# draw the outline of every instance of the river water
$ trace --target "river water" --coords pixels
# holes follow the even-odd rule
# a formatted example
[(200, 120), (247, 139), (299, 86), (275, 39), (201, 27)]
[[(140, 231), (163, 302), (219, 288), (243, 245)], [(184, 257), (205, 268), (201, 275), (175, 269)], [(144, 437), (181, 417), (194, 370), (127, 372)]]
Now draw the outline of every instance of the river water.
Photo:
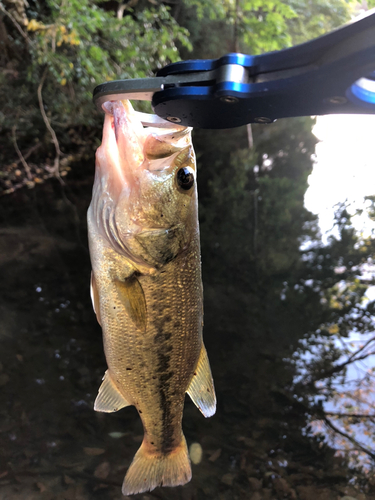
[[(94, 169), (89, 165), (75, 170), (63, 188), (57, 180), (51, 180), (31, 190), (23, 189), (0, 199), (0, 387), (0, 500), (45, 500), (122, 499), (121, 486), (124, 475), (142, 439), (142, 426), (135, 409), (131, 407), (112, 414), (94, 413), (93, 404), (106, 367), (102, 345), (101, 332), (92, 309), (89, 293), (90, 264), (86, 237), (86, 211), (90, 201)], [(218, 408), (216, 415), (207, 421), (187, 398), (183, 426), (188, 444), (199, 443), (203, 452), (201, 463), (192, 466), (193, 480), (180, 488), (163, 488), (133, 497), (142, 499), (289, 500), (332, 500), (340, 498), (375, 499), (370, 483), (355, 482), (346, 462), (319, 439), (307, 436), (304, 432), (308, 419), (307, 410), (285, 388), (290, 386), (295, 375), (291, 366), (280, 354), (291, 340), (277, 337), (277, 328), (262, 336), (250, 327), (257, 318), (244, 325), (235, 320), (247, 309), (251, 312), (247, 296), (235, 288), (215, 286), (205, 281), (205, 341), (216, 385)], [(263, 304), (264, 312), (272, 323), (272, 312)]]

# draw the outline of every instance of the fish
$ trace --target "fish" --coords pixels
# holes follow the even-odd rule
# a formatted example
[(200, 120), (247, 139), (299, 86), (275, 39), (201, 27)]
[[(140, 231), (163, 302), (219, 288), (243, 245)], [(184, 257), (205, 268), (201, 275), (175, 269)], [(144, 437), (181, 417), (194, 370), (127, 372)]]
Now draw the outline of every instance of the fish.
[(191, 466), (186, 442), (182, 429), (182, 417), (186, 392), (205, 417), (211, 417), (216, 411), (216, 396), (209, 362), (202, 337), (203, 319), (203, 289), (202, 285), (195, 154), (192, 144), (190, 128), (175, 125), (172, 129), (144, 127), (128, 100), (106, 102), (102, 142), (96, 152), (95, 176), (92, 197), (87, 216), (91, 267), (91, 298), (97, 319), (102, 328), (104, 349), (108, 368), (105, 374), (94, 404), (94, 410), (102, 412), (114, 412), (131, 405), (135, 406), (142, 421), (144, 430), (143, 441), (128, 469), (123, 482), (122, 493), (128, 495), (149, 491), (159, 486), (179, 486), (191, 481)]

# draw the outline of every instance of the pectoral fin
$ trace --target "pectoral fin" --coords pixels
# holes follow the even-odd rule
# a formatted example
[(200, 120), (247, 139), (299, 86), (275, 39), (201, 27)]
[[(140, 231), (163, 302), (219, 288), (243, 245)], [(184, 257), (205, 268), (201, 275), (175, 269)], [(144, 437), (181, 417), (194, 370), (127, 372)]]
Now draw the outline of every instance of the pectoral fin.
[(216, 399), (213, 381), (207, 353), (203, 344), (200, 355), (200, 356), (193, 376), (187, 391), (192, 400), (205, 417), (210, 417), (216, 412)]
[(146, 301), (142, 287), (137, 278), (133, 275), (124, 281), (115, 280), (118, 295), (128, 314), (135, 324), (138, 329), (145, 331), (147, 323), (147, 314)]
[(103, 378), (103, 381), (99, 389), (99, 392), (94, 404), (94, 410), (102, 412), (113, 412), (117, 411), (122, 408), (130, 405), (130, 403), (125, 399), (116, 386), (112, 380), (107, 369)]
[(93, 272), (91, 272), (91, 273), (90, 294), (94, 311), (96, 315), (98, 323), (101, 325), (100, 313), (99, 300), (99, 296), (96, 284), (95, 277)]

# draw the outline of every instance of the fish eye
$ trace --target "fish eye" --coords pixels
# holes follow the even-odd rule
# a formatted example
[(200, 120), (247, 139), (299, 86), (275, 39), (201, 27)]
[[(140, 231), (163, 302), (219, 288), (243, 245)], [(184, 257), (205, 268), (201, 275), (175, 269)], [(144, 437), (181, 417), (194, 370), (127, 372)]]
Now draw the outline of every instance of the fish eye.
[(193, 170), (189, 167), (184, 167), (180, 169), (179, 169), (177, 173), (177, 183), (180, 188), (184, 190), (188, 190), (193, 186), (194, 182), (194, 175)]

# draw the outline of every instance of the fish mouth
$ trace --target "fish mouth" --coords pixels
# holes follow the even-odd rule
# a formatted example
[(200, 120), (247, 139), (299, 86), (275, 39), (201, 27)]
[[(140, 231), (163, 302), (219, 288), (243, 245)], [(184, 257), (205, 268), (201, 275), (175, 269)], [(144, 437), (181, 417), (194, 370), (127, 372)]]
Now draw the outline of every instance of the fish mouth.
[(108, 187), (114, 198), (118, 198), (126, 190), (137, 190), (137, 182), (141, 169), (152, 171), (160, 171), (169, 166), (169, 158), (191, 144), (191, 128), (177, 125), (166, 128), (144, 126), (139, 115), (128, 100), (121, 101), (109, 101), (102, 105), (105, 113), (102, 142), (96, 153), (96, 162), (101, 176), (107, 179)]

